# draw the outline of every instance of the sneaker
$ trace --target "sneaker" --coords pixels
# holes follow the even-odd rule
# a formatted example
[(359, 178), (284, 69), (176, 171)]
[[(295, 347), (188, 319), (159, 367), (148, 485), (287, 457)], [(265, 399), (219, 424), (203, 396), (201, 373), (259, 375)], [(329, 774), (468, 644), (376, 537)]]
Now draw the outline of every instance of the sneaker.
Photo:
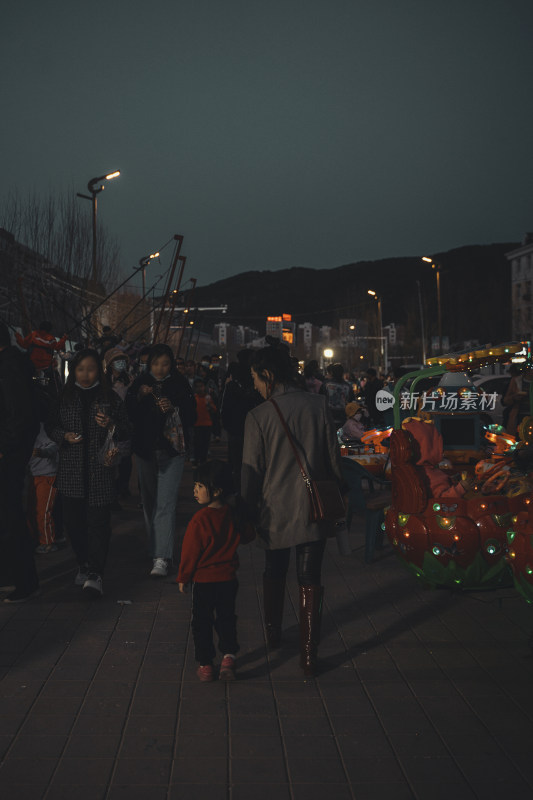
[(13, 592), (6, 597), (3, 602), (8, 603), (23, 603), (40, 594), (40, 590), (38, 586), (37, 588), (32, 591), (28, 592), (27, 590), (19, 590), (15, 588)]
[(153, 561), (153, 567), (151, 571), (150, 575), (154, 577), (166, 577), (168, 573), (168, 565), (166, 559), (162, 558), (155, 558)]
[(88, 578), (88, 567), (79, 567), (77, 575), (76, 575), (74, 583), (78, 586), (84, 586), (84, 585)]
[(210, 664), (206, 665), (202, 665), (197, 668), (196, 672), (198, 679), (202, 682), (210, 682), (214, 680), (214, 673), (213, 666)]
[(88, 594), (92, 596), (99, 597), (103, 596), (103, 591), (102, 580), (101, 576), (95, 573), (89, 573), (85, 582), (83, 585), (83, 590)]
[(45, 554), (58, 551), (58, 546), (54, 543), (46, 545), (41, 544), (34, 550), (38, 554)]
[(223, 658), (220, 666), (219, 677), (220, 680), (235, 680), (236, 677), (235, 672), (235, 657), (231, 655), (225, 655)]

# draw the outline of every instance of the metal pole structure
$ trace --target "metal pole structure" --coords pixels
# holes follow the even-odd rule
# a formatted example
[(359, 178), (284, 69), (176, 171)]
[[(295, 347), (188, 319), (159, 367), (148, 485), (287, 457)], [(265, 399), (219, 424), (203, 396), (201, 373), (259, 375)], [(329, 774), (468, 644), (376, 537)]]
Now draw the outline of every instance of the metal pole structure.
[(81, 193), (77, 193), (77, 197), (90, 200), (92, 204), (92, 280), (94, 284), (94, 289), (96, 292), (97, 284), (99, 279), (97, 253), (97, 194), (101, 192), (106, 187), (104, 182), (114, 179), (120, 175), (120, 171), (116, 170), (111, 173), (98, 177), (92, 179), (88, 182), (87, 186), (90, 196)]
[(174, 238), (177, 242), (176, 249), (167, 285), (164, 295), (164, 299), (158, 319), (152, 340), (152, 344), (156, 343), (156, 340), (158, 336), (161, 325), (164, 312), (167, 305), (171, 287), (178, 259), (183, 241), (183, 235), (175, 235)]
[(379, 327), (380, 347), (380, 362), (383, 368), (384, 372), (386, 372), (386, 365), (384, 357), (384, 345), (383, 336), (382, 313), (382, 301), (380, 296), (377, 297), (378, 307), (378, 321)]
[(198, 322), (197, 326), (198, 332), (196, 339), (196, 342), (194, 350), (192, 357), (193, 360), (195, 360), (199, 342), (201, 333), (201, 327), (199, 324), (199, 317), (197, 317)]
[(179, 291), (184, 271), (186, 260), (186, 256), (179, 256), (177, 260), (181, 261), (181, 266), (178, 274), (178, 278), (176, 284), (172, 297), (172, 302), (164, 339), (164, 343), (166, 343), (168, 339), (171, 324), (177, 301), (179, 295)]
[(421, 290), (421, 285), (419, 280), (417, 280), (419, 306), (421, 326), (422, 353), (422, 364), (426, 364), (426, 350), (425, 341), (424, 322), (422, 301)]
[[(107, 302), (118, 291), (137, 274), (139, 268), (136, 268), (134, 272), (123, 281), (109, 294), (99, 303), (78, 323), (77, 327), (85, 322), (90, 320), (91, 316), (93, 316), (98, 309)], [(72, 328), (68, 333), (72, 332), (76, 328)]]
[(198, 316), (198, 311), (196, 308), (194, 315), (194, 320), (190, 320), (189, 323), (190, 334), (189, 341), (187, 347), (185, 359), (187, 360), (189, 357), (189, 351), (192, 347), (192, 342), (194, 330), (194, 324), (196, 323)]
[(192, 285), (190, 290), (188, 294), (187, 303), (187, 307), (184, 312), (184, 316), (182, 329), (177, 352), (176, 357), (180, 357), (181, 348), (185, 330), (185, 321), (188, 317), (190, 310), (192, 298), (197, 281), (195, 278), (191, 278), (190, 281)]
[(442, 329), (442, 322), (441, 299), (440, 276), (440, 265), (435, 264), (436, 271), (437, 289), (438, 311), (438, 323), (439, 345), (439, 354), (442, 354), (443, 350)]
[(96, 289), (96, 286), (98, 281), (97, 256), (97, 192), (91, 189), (92, 193), (92, 278)]

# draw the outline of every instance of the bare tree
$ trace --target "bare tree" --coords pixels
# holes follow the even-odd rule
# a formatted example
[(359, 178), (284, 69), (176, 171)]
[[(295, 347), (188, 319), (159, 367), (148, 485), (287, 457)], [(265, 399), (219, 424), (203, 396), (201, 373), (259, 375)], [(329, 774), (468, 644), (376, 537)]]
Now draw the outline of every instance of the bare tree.
[(8, 194), (0, 204), (0, 226), (3, 230), (0, 240), (0, 308), (2, 297), (17, 298), (16, 306), (8, 309), (11, 321), (22, 314), (22, 304), (26, 304), (33, 325), (38, 318), (49, 317), (59, 329), (71, 329), (117, 282), (120, 269), (118, 242), (99, 224), (97, 257), (100, 266), (101, 284), (96, 286), (91, 282), (92, 268), (92, 241), (91, 216), (86, 207), (82, 206), (74, 193), (42, 196), (33, 193), (23, 196), (16, 191)]

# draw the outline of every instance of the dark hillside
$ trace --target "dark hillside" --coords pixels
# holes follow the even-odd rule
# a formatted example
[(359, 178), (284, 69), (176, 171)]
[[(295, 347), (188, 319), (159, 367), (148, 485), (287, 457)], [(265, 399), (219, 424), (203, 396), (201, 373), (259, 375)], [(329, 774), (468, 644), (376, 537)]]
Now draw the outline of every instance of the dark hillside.
[[(311, 321), (316, 324), (336, 325), (339, 318), (347, 317), (375, 319), (375, 302), (368, 296), (367, 290), (372, 289), (382, 296), (383, 325), (391, 322), (418, 326), (419, 312), (416, 280), (420, 281), (426, 322), (431, 332), (436, 334), (437, 302), (435, 271), (418, 257), (403, 257), (353, 263), (330, 269), (314, 269), (299, 267), (276, 271), (250, 271), (198, 288), (195, 297), (195, 304), (208, 305), (228, 304), (229, 308), (228, 321), (248, 325), (263, 334), (265, 318), (270, 314), (291, 313), (297, 322)], [(434, 255), (434, 259), (441, 265), (441, 294), (444, 335), (449, 334), (451, 342), (477, 338), (481, 342), (509, 340), (510, 334), (511, 308), (510, 265), (504, 254), (517, 247), (518, 243), (498, 243), (489, 245), (466, 246)]]

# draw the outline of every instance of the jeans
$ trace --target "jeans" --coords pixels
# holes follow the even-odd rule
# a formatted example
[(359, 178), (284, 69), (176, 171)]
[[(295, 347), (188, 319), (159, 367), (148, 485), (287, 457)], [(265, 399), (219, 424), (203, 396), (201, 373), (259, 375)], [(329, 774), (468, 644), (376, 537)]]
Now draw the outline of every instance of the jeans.
[(238, 584), (237, 578), (229, 581), (198, 583), (193, 583), (192, 602), (192, 621), (191, 625), (195, 647), (195, 659), (202, 665), (210, 664), (214, 658), (216, 653), (213, 642), (213, 627), (216, 631), (219, 640), (218, 644), (221, 654), (237, 654), (239, 647), (237, 640), (235, 606)]
[(173, 559), (176, 521), (176, 510), (177, 498), (185, 461), (184, 456), (172, 456), (165, 451), (155, 450), (150, 461), (136, 456), (136, 461), (142, 499), (145, 522), (152, 558)]
[(83, 571), (86, 567), (87, 572), (103, 576), (108, 553), (111, 535), (111, 513), (109, 505), (99, 506), (89, 505), (85, 498), (73, 498), (62, 495), (64, 523), (79, 566)]
[[(326, 542), (325, 539), (296, 545), (296, 565), (298, 582), (300, 586), (321, 586), (321, 565)], [(290, 547), (281, 549), (265, 551), (265, 577), (273, 581), (283, 581), (287, 573), (290, 559)]]

